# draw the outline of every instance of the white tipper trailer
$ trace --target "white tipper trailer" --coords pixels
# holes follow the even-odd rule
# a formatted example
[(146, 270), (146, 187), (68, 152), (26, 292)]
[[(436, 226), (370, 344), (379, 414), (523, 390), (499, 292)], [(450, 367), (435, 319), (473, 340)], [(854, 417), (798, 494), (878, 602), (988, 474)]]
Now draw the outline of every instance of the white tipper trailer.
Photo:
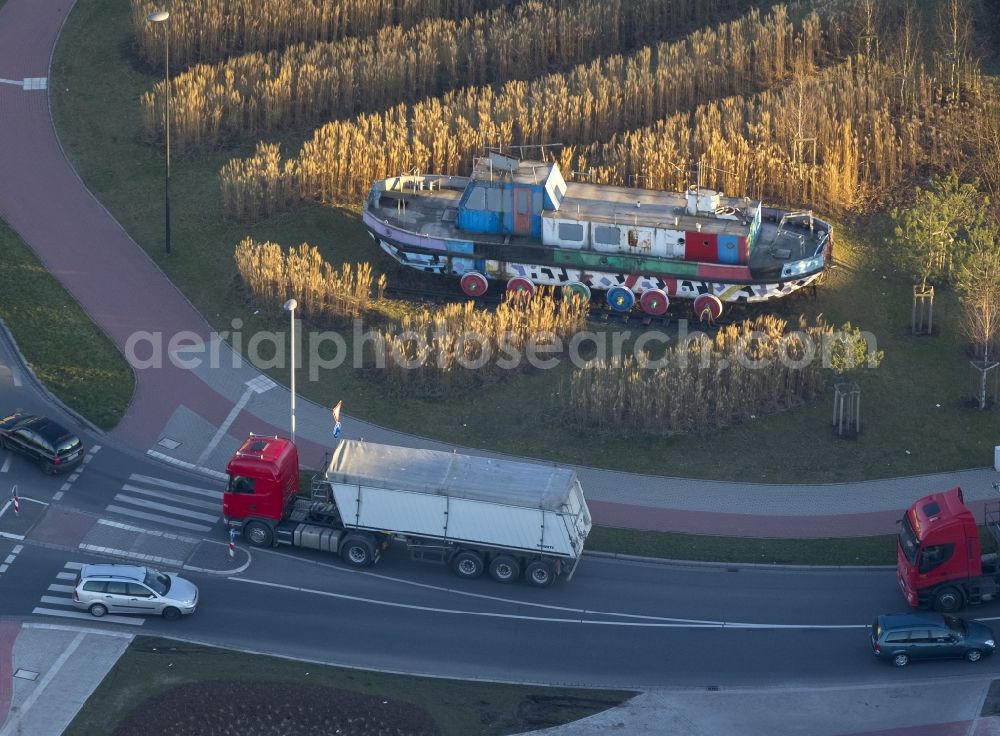
[(334, 505), (337, 513), (326, 518), (323, 525), (340, 538), (322, 545), (315, 538), (320, 529), (313, 529), (308, 542), (294, 533), (290, 543), (336, 551), (350, 564), (373, 564), (392, 539), (404, 542), (412, 558), (448, 564), (459, 577), (474, 578), (486, 572), (498, 582), (513, 582), (522, 576), (531, 585), (545, 587), (561, 574), (571, 580), (593, 522), (575, 471), (546, 464), (386, 445), (362, 441), (342, 440), (335, 449), (324, 474), (313, 480), (312, 518), (289, 519), (311, 525)]

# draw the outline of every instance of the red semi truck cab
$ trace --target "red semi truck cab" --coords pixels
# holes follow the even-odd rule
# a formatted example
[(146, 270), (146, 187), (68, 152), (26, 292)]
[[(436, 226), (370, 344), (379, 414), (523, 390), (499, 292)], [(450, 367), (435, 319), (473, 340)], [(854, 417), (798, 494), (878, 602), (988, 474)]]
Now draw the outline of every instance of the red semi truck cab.
[[(996, 554), (982, 555), (979, 528), (973, 514), (965, 504), (961, 489), (956, 487), (949, 490), (932, 494), (918, 500), (906, 512), (900, 523), (897, 547), (897, 565), (898, 583), (907, 602), (914, 607), (931, 607), (943, 611), (955, 611), (970, 603), (976, 603), (996, 597), (999, 587)], [(997, 529), (997, 511), (987, 510), (987, 526), (991, 532)]]
[(251, 435), (234, 454), (227, 466), (229, 481), (223, 497), (223, 515), (226, 524), (231, 527), (241, 528), (255, 519), (263, 520), (272, 524), (282, 520), (300, 490), (297, 448), (290, 440), (278, 437)]

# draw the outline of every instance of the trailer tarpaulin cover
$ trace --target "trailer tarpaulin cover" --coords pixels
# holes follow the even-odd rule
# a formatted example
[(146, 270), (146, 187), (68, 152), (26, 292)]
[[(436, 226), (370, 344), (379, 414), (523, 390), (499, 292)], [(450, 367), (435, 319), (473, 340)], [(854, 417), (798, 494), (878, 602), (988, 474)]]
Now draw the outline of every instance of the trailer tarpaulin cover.
[(466, 455), (423, 449), (406, 448), (352, 440), (342, 440), (334, 451), (327, 473), (327, 481), (394, 489), (403, 489), (497, 503), (558, 511), (564, 506), (577, 482), (575, 471), (543, 464)]

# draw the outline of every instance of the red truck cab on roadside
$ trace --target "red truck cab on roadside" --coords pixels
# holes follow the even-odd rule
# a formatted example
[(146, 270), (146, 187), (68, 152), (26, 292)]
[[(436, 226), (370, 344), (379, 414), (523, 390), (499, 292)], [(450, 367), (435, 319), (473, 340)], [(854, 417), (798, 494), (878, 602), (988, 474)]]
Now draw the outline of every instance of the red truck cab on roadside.
[(300, 490), (297, 448), (290, 440), (278, 437), (251, 435), (233, 455), (226, 469), (229, 479), (223, 498), (223, 514), (226, 525), (239, 529), (256, 521), (270, 527), (282, 520)]
[[(898, 583), (907, 602), (913, 607), (930, 607), (940, 611), (956, 611), (968, 603), (977, 603), (995, 597), (1000, 590), (996, 554), (982, 555), (979, 528), (973, 514), (965, 504), (961, 488), (955, 488), (932, 494), (918, 500), (907, 510), (900, 523), (897, 545), (897, 565)], [(986, 522), (991, 533), (997, 530), (997, 513), (988, 509)]]

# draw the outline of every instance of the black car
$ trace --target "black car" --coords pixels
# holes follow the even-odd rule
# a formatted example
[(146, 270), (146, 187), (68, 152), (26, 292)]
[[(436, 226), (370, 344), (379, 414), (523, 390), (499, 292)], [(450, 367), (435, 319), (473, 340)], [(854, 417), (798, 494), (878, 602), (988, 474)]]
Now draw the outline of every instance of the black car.
[(0, 446), (22, 454), (36, 461), (46, 473), (54, 473), (69, 469), (79, 463), (83, 457), (83, 444), (77, 436), (56, 422), (46, 418), (18, 411), (0, 420)]
[(996, 645), (992, 630), (986, 625), (974, 620), (936, 613), (913, 612), (909, 613), (880, 615), (872, 625), (870, 638), (873, 651), (877, 657), (891, 661), (896, 666), (906, 666), (911, 660), (926, 659), (963, 658), (973, 663), (993, 653)]

